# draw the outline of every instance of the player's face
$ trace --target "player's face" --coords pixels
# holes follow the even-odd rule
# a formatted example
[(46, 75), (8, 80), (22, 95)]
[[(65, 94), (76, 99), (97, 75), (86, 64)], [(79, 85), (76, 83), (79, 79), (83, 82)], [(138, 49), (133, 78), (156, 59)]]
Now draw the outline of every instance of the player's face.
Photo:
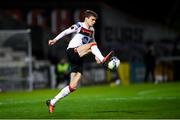
[(93, 16), (91, 16), (87, 18), (87, 23), (89, 26), (93, 26), (95, 24), (96, 20), (97, 19)]

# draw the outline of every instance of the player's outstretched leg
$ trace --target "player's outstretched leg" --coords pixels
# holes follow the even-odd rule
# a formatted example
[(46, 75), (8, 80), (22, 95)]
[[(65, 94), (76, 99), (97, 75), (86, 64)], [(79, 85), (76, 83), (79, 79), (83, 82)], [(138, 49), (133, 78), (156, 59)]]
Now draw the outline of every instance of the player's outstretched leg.
[(51, 103), (51, 100), (47, 100), (46, 103), (46, 104), (48, 107), (49, 113), (53, 113), (54, 109), (54, 107)]
[(109, 61), (111, 54), (112, 56), (113, 51), (112, 51), (106, 55), (103, 60), (102, 63), (104, 63), (108, 61)]
[(81, 73), (77, 72), (73, 72), (72, 71), (71, 76), (70, 84), (62, 89), (53, 99), (49, 100), (46, 101), (46, 103), (48, 107), (49, 113), (53, 113), (55, 104), (61, 99), (63, 98), (72, 92), (75, 91), (78, 84), (81, 78)]
[(70, 93), (74, 91), (75, 89), (70, 87), (70, 85), (67, 86), (60, 91), (53, 99), (49, 100), (46, 101), (46, 103), (48, 107), (49, 113), (53, 113), (54, 109), (54, 107), (56, 103), (57, 102), (61, 99), (68, 95)]

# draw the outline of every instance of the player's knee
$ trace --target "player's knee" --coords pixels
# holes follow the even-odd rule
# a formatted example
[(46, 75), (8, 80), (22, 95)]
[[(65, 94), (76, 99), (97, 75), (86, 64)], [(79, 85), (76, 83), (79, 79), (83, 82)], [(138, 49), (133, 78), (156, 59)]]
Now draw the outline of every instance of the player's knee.
[(93, 45), (94, 46), (98, 44), (95, 42), (91, 42), (90, 45), (90, 49)]
[(69, 85), (69, 89), (71, 93), (72, 92), (76, 90), (77, 86), (71, 85)]
[(81, 78), (81, 73), (75, 73), (71, 74), (71, 80), (69, 86), (69, 88), (71, 92), (77, 89), (78, 84)]

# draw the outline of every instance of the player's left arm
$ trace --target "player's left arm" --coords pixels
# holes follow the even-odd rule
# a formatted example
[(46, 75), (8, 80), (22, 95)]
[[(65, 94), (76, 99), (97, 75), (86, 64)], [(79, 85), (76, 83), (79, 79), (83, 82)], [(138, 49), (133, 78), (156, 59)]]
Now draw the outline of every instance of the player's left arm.
[(65, 36), (70, 34), (73, 33), (77, 32), (77, 26), (76, 25), (72, 25), (72, 26), (67, 29), (66, 29), (63, 31), (52, 40), (49, 40), (48, 44), (50, 45), (54, 45), (57, 41)]

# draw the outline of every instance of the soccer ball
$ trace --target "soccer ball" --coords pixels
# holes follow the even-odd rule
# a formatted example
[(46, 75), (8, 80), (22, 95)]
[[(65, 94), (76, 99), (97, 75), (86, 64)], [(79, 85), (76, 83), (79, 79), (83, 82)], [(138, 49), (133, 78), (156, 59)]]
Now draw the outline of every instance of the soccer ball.
[(120, 60), (116, 57), (112, 57), (108, 64), (108, 68), (111, 69), (117, 69), (118, 68), (120, 64)]

